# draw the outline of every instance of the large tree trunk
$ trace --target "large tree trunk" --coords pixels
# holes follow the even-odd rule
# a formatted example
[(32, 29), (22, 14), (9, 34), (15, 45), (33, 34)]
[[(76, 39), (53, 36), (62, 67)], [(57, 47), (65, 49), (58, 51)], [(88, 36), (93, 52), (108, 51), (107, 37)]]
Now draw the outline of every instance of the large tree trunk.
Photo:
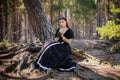
[(43, 41), (46, 40), (48, 38), (52, 38), (53, 36), (53, 32), (51, 24), (46, 16), (43, 8), (40, 0), (23, 0), (25, 6), (27, 10), (29, 20), (31, 24), (33, 31), (34, 32), (36, 37), (40, 39), (41, 42), (45, 42)]
[(104, 25), (105, 25), (107, 17), (106, 12), (106, 0), (98, 0), (98, 20), (97, 18), (98, 22), (98, 26), (100, 27)]
[[(104, 25), (105, 25), (107, 19), (106, 10), (106, 0), (99, 0), (97, 1), (98, 5), (97, 16), (97, 26), (100, 27)], [(96, 36), (99, 37), (99, 35)]]

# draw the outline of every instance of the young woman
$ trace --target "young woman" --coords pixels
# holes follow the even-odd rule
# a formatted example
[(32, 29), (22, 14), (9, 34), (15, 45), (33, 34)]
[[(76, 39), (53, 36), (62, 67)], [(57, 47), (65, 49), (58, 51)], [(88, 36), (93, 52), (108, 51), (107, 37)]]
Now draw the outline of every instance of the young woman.
[(39, 55), (36, 61), (35, 62), (35, 66), (39, 68), (41, 70), (47, 70), (56, 69), (62, 71), (70, 71), (74, 70), (76, 66), (76, 62), (73, 59), (71, 50), (70, 46), (72, 39), (73, 38), (74, 38), (73, 32), (72, 31), (69, 27), (67, 21), (65, 17), (63, 17), (59, 19), (60, 28), (58, 28), (56, 32), (54, 41), (50, 43), (46, 46), (42, 50), (39, 54)]

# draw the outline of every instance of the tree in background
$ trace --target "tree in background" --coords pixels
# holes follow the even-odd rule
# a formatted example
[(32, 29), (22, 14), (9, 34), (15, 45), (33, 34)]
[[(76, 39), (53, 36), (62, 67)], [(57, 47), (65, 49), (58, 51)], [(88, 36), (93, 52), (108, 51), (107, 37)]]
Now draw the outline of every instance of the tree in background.
[(109, 40), (113, 42), (114, 43), (110, 50), (112, 51), (116, 51), (114, 52), (118, 51), (119, 53), (120, 47), (120, 1), (118, 0), (106, 0), (106, 6), (107, 8), (106, 13), (109, 15), (106, 15), (107, 19), (106, 24), (104, 25), (101, 26), (103, 27), (98, 27), (97, 30), (100, 35), (100, 39), (103, 39), (107, 37), (108, 39)]
[(1, 29), (0, 33), (1, 32), (0, 34), (1, 38), (0, 36), (0, 41), (7, 40), (11, 41), (12, 42), (18, 42), (21, 36), (21, 22), (22, 20), (21, 11), (18, 9), (20, 5), (21, 5), (20, 0), (19, 1), (13, 0), (1, 0), (0, 7), (1, 12), (0, 13), (0, 17), (1, 15), (0, 20), (0, 25), (1, 23), (0, 28), (1, 28), (0, 31)]
[[(96, 21), (95, 17), (96, 15), (96, 5), (94, 0), (68, 0), (43, 0), (43, 5), (44, 3), (43, 7), (44, 7), (46, 12), (50, 19), (52, 23), (54, 31), (58, 26), (57, 21), (57, 20), (60, 15), (67, 17), (70, 27), (72, 28), (75, 34), (75, 37), (78, 38), (86, 38), (90, 39), (93, 34), (94, 31), (95, 33)], [(49, 8), (50, 6), (50, 10)]]
[[(0, 41), (2, 41), (4, 39), (8, 39), (13, 42), (19, 42), (23, 36), (25, 37), (25, 42), (27, 42), (30, 37), (30, 41), (35, 33), (37, 38), (38, 38), (43, 42), (45, 39), (50, 38), (53, 36), (54, 31), (59, 26), (57, 22), (57, 20), (60, 15), (65, 16), (67, 17), (70, 27), (72, 28), (75, 34), (75, 38), (78, 38), (91, 39), (96, 30), (95, 31), (96, 26), (102, 27), (100, 26), (105, 26), (107, 20), (114, 20), (115, 24), (119, 24), (119, 18), (120, 20), (119, 13), (119, 0), (97, 0), (97, 3), (95, 2), (96, 0), (41, 0), (43, 1), (35, 0), (22, 0), (1, 0), (0, 7), (0, 12), (1, 10), (0, 17)], [(25, 7), (24, 8), (23, 1), (25, 5)], [(32, 32), (33, 30), (34, 34)], [(27, 9), (27, 14), (26, 12)], [(29, 22), (28, 20), (29, 17)], [(32, 30), (31, 28), (32, 26)]]
[(97, 28), (99, 35), (100, 33), (101, 39), (102, 39), (107, 36), (109, 39), (119, 39), (120, 37), (120, 33), (119, 35), (120, 31), (120, 14), (119, 16), (120, 12), (120, 1), (118, 0), (107, 0), (106, 3), (107, 11), (106, 9), (104, 13), (105, 13), (109, 14), (104, 16), (108, 17), (105, 19), (109, 21), (106, 22), (105, 20), (105, 24), (100, 26), (103, 26), (101, 28)]
[(82, 38), (92, 39), (90, 38), (92, 37), (94, 32), (95, 32), (94, 30), (96, 23), (95, 25), (96, 21), (96, 18), (95, 20), (96, 14), (96, 8), (97, 8), (96, 4), (94, 0), (83, 0), (85, 1), (81, 0), (76, 0), (75, 3), (75, 8), (73, 9), (75, 20), (76, 18), (76, 23), (75, 24), (77, 25), (75, 25), (79, 30), (77, 34), (77, 35), (81, 33), (80, 37), (81, 35), (81, 39)]
[(8, 0), (3, 0), (5, 1), (1, 1), (0, 6), (0, 28), (1, 26), (0, 31), (0, 41), (4, 40), (3, 39), (3, 36), (6, 36), (8, 32)]
[(3, 25), (2, 18), (2, 9), (1, 5), (2, 7), (2, 2), (0, 2), (0, 43), (2, 41), (3, 37), (3, 30), (2, 23)]

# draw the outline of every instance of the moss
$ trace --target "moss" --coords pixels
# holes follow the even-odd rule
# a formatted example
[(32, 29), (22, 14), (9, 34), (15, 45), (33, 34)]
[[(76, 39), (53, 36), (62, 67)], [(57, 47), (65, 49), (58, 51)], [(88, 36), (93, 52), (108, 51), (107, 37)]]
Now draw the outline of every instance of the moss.
[(5, 44), (1, 42), (0, 45), (0, 50), (4, 50), (7, 49), (6, 45)]

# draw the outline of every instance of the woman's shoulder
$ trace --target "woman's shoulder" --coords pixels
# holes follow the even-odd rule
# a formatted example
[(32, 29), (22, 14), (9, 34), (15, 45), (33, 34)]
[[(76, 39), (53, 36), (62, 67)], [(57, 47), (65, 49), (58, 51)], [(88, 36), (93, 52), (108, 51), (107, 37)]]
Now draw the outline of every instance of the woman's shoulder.
[(71, 28), (68, 28), (68, 32), (73, 32)]
[(67, 37), (65, 38), (71, 39), (69, 38), (74, 38), (74, 35), (72, 29), (68, 28), (68, 31), (67, 29), (65, 36)]
[(73, 32), (71, 28), (68, 28), (67, 32), (66, 30), (66, 34), (73, 35)]

